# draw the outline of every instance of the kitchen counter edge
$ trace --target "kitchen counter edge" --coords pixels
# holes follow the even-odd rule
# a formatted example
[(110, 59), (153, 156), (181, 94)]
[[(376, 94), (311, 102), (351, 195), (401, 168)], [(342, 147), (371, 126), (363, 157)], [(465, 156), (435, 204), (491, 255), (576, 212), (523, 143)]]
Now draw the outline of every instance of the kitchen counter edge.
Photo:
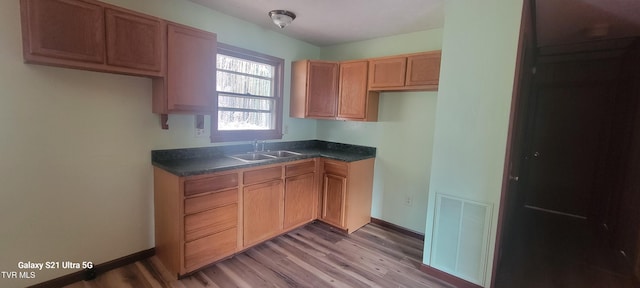
[[(283, 146), (275, 146), (280, 150), (286, 150), (302, 154), (297, 156), (277, 158), (253, 162), (246, 162), (228, 157), (229, 154), (220, 154), (206, 155), (202, 157), (179, 158), (163, 157), (166, 159), (154, 159), (159, 157), (152, 156), (152, 165), (180, 177), (192, 176), (219, 172), (231, 170), (255, 167), (273, 164), (291, 162), (305, 159), (320, 158), (330, 159), (347, 162), (353, 162), (377, 157), (376, 156), (376, 148), (371, 147), (312, 140), (321, 143), (318, 145), (294, 145), (290, 148)], [(163, 152), (175, 150), (183, 152), (190, 149), (173, 149), (171, 150), (159, 150), (151, 152)], [(334, 147), (346, 148), (347, 149), (338, 150)], [(208, 149), (206, 148), (189, 148), (192, 149)], [(273, 144), (280, 144), (284, 142), (277, 142)], [(316, 147), (325, 145), (327, 147)], [(243, 149), (238, 148), (237, 152)], [(300, 143), (299, 140), (294, 143)], [(247, 146), (245, 145), (236, 145), (239, 146)]]

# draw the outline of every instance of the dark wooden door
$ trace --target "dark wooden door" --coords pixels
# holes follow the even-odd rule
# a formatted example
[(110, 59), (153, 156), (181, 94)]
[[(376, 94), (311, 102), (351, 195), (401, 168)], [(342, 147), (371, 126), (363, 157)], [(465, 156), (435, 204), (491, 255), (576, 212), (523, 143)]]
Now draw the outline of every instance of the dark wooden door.
[(605, 85), (592, 85), (583, 82), (578, 85), (570, 83), (537, 83), (534, 88), (535, 108), (532, 116), (530, 145), (526, 157), (526, 171), (525, 206), (539, 208), (584, 217), (588, 215), (589, 201), (595, 187), (599, 157), (602, 152), (602, 135), (607, 111), (609, 88)]

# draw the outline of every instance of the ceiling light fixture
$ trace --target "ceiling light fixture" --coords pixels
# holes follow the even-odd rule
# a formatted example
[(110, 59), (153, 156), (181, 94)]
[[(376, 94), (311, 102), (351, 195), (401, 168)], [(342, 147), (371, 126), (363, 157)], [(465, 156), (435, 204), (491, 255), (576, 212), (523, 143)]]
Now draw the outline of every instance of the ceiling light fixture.
[(289, 11), (285, 10), (273, 10), (268, 13), (268, 14), (274, 23), (276, 25), (281, 28), (281, 29), (286, 27), (288, 25), (296, 18), (295, 14)]

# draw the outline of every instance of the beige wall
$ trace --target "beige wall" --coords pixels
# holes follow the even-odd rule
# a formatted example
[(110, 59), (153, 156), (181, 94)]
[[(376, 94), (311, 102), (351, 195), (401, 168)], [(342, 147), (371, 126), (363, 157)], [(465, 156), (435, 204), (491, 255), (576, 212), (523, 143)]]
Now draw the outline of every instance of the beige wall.
[[(0, 106), (0, 216), (2, 227), (0, 239), (0, 271), (17, 271), (18, 261), (90, 261), (100, 263), (153, 247), (152, 169), (150, 163), (151, 149), (210, 146), (207, 138), (193, 138), (193, 116), (169, 116), (169, 131), (161, 130), (158, 116), (151, 113), (151, 80), (144, 78), (23, 64), (18, 0), (0, 1), (0, 90), (2, 102)], [(285, 111), (288, 111), (290, 64), (291, 59), (319, 58), (319, 48), (209, 10), (185, 0), (139, 0), (135, 1), (106, 1), (111, 3), (218, 33), (220, 41), (280, 57), (285, 59)], [(285, 113), (284, 122), (290, 129), (284, 140), (314, 139), (316, 135), (316, 120), (289, 119)], [(20, 287), (74, 272), (74, 270), (37, 270), (35, 280), (0, 280), (0, 287)]]

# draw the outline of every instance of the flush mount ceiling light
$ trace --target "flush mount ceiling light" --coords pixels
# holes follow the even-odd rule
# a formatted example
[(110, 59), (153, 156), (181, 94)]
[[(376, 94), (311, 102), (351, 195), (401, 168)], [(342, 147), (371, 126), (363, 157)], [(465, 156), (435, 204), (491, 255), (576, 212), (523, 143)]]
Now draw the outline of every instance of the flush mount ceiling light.
[(296, 17), (297, 16), (293, 13), (289, 11), (285, 10), (273, 10), (268, 13), (274, 24), (281, 28), (283, 28), (290, 24)]

